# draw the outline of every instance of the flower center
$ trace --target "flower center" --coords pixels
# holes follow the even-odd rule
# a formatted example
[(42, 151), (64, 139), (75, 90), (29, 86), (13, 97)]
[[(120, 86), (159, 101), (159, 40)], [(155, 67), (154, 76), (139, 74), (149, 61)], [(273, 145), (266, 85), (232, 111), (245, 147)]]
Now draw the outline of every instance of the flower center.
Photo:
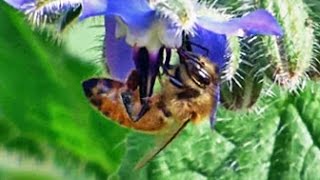
[(193, 29), (195, 24), (196, 19), (196, 15), (194, 7), (195, 7), (195, 3), (191, 0), (155, 0), (151, 2), (150, 2), (153, 7), (154, 5), (155, 10), (156, 10), (160, 17), (165, 18), (170, 20), (172, 24), (180, 28), (188, 33), (193, 33)]

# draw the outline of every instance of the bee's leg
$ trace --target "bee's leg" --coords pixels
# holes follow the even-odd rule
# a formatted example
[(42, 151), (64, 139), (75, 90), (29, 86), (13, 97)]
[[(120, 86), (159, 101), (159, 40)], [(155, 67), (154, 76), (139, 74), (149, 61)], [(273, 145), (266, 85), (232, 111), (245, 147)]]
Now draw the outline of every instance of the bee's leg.
[(130, 118), (131, 117), (133, 116), (133, 103), (132, 94), (128, 91), (121, 93), (122, 102), (125, 107), (126, 111)]
[(165, 66), (163, 66), (163, 69), (166, 76), (168, 76), (169, 79), (171, 83), (175, 86), (179, 88), (183, 88), (184, 86), (184, 85), (181, 81), (179, 69), (180, 68), (176, 68), (174, 75), (172, 75), (169, 73), (169, 69)]
[(173, 76), (169, 77), (171, 83), (175, 86), (179, 88), (183, 88), (184, 86), (184, 84), (178, 79)]
[(192, 46), (194, 46), (205, 51), (206, 56), (210, 55), (209, 54), (209, 50), (205, 47), (199, 44), (195, 43), (191, 41), (190, 42), (190, 37), (183, 32), (183, 44), (182, 48), (179, 48), (185, 51), (192, 52), (193, 52), (193, 50)]
[(133, 95), (132, 91), (124, 91), (126, 92), (122, 92), (121, 95), (122, 101), (125, 107), (126, 111), (131, 119), (134, 121), (137, 121), (141, 119), (144, 115), (150, 108), (150, 106), (147, 98), (143, 99), (144, 103), (143, 101), (142, 106), (138, 114), (135, 115), (133, 111), (134, 108)]
[(139, 119), (142, 118), (145, 114), (147, 112), (150, 110), (150, 106), (149, 103), (148, 98), (145, 98), (141, 101), (143, 101), (142, 104), (142, 106), (137, 116), (136, 116), (132, 119), (135, 121), (141, 120)]
[(175, 74), (173, 75), (170, 74), (169, 71), (170, 70), (174, 69), (176, 67), (172, 65), (170, 65), (171, 55), (171, 51), (170, 49), (166, 49), (166, 56), (164, 64), (162, 64), (163, 73), (167, 76), (169, 77), (170, 82), (174, 85), (179, 88), (182, 88), (183, 87), (183, 83), (179, 80), (177, 69), (176, 70)]
[[(153, 88), (156, 78), (159, 73), (159, 68), (163, 61), (163, 57), (164, 47), (162, 47), (156, 55), (156, 56), (152, 53), (148, 52), (147, 48), (139, 48), (136, 53), (134, 57), (135, 64), (137, 73), (136, 73), (138, 78), (133, 82), (137, 82), (130, 88), (130, 77), (128, 80), (127, 85), (130, 92), (125, 92), (121, 94), (124, 104), (129, 115), (132, 119), (136, 121), (140, 119), (149, 109), (148, 99), (152, 96), (153, 92)], [(137, 115), (137, 116), (133, 115), (133, 100), (134, 94), (130, 90), (130, 89), (134, 91), (138, 87), (141, 105), (141, 109)]]
[(138, 87), (139, 79), (139, 75), (137, 71), (138, 70), (133, 70), (128, 77), (127, 82), (126, 80), (126, 85), (128, 89), (127, 91), (121, 93), (121, 96), (122, 102), (125, 107), (127, 113), (132, 120), (133, 114), (133, 101), (134, 103), (133, 96), (133, 91), (135, 91)]
[(159, 73), (159, 69), (163, 61), (164, 47), (160, 48), (159, 52), (154, 54), (149, 52), (145, 47), (143, 48), (139, 48), (137, 52), (134, 57), (135, 65), (139, 78), (138, 87), (139, 85), (139, 91), (141, 103), (143, 103), (142, 99), (147, 97), (151, 97), (153, 93), (153, 87), (155, 83), (156, 77)]
[(204, 51), (206, 56), (210, 55), (209, 54), (209, 50), (207, 48), (195, 43), (191, 42), (190, 40), (186, 40), (185, 43), (189, 43), (187, 44), (191, 47), (187, 48), (188, 51), (192, 52), (192, 50), (191, 45), (192, 45)]
[(150, 108), (147, 98), (145, 97), (142, 99), (141, 100), (142, 107), (138, 114), (135, 114), (134, 109), (134, 91), (138, 88), (139, 84), (139, 75), (137, 71), (135, 70), (133, 70), (129, 76), (126, 83), (128, 90), (124, 92), (121, 93), (121, 96), (123, 104), (125, 107), (126, 111), (130, 118), (134, 121), (138, 121)]
[(178, 68), (177, 68), (175, 73), (176, 74), (172, 75), (168, 72), (168, 69), (165, 70), (164, 68), (164, 70), (166, 77), (167, 75), (171, 83), (175, 86), (179, 88), (183, 88), (184, 86), (184, 85), (181, 81), (179, 75), (179, 73), (177, 73)]

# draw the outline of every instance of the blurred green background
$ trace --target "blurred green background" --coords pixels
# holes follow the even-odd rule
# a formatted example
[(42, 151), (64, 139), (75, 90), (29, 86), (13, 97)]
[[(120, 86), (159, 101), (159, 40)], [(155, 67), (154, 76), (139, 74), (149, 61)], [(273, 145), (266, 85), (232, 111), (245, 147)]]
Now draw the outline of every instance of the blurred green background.
[(208, 122), (197, 126), (189, 125), (175, 141), (153, 161), (140, 171), (131, 170), (136, 162), (152, 143), (152, 137), (136, 133), (120, 127), (105, 118), (90, 105), (82, 93), (81, 82), (93, 76), (105, 76), (101, 60), (101, 52), (103, 29), (101, 19), (96, 19), (76, 25), (61, 44), (44, 32), (33, 31), (22, 15), (1, 1), (0, 4), (0, 179), (166, 179), (309, 179), (320, 179), (320, 100), (319, 83), (309, 81), (306, 88), (298, 94), (289, 94), (278, 87), (268, 88), (262, 91), (272, 91), (272, 96), (262, 96), (252, 110), (233, 112), (220, 107), (215, 131), (210, 130)]

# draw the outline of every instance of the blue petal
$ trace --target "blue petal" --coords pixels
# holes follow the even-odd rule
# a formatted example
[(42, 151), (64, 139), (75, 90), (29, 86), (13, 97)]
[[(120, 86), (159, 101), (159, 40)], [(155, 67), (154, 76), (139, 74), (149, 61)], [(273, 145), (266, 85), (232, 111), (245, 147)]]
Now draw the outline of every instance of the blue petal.
[(22, 10), (22, 7), (21, 6), (25, 4), (33, 3), (36, 1), (34, 0), (4, 0), (5, 2), (9, 4), (15, 8), (19, 10)]
[(105, 19), (106, 34), (105, 35), (104, 48), (105, 46), (104, 52), (106, 60), (106, 64), (109, 69), (111, 76), (120, 80), (125, 80), (129, 74), (132, 69), (134, 68), (133, 53), (133, 49), (126, 43), (124, 39), (119, 39), (115, 38), (115, 33), (116, 21), (114, 17), (106, 16)]
[(193, 47), (193, 52), (207, 56), (210, 60), (218, 66), (220, 71), (223, 69), (227, 61), (228, 46), (228, 42), (226, 36), (224, 35), (214, 33), (205, 29), (199, 28), (199, 26), (196, 30), (196, 36), (192, 37), (190, 37), (190, 41), (195, 44), (196, 44), (201, 47), (206, 48), (208, 51), (208, 55), (206, 55), (207, 52), (205, 51), (201, 48), (194, 46)]
[(219, 34), (233, 35), (240, 36), (255, 35), (259, 34), (264, 35), (276, 35), (280, 36), (283, 35), (283, 31), (277, 21), (268, 11), (260, 9), (253, 12), (241, 18), (236, 18), (226, 22), (219, 22), (215, 21), (208, 17), (204, 17), (198, 18), (197, 24), (203, 28)]
[[(109, 15), (116, 16), (120, 17), (127, 26), (129, 26), (129, 29), (135, 31), (143, 31), (151, 27), (155, 16), (155, 10), (151, 9), (147, 1), (148, 0), (122, 0), (118, 1), (114, 0), (101, 0), (95, 1), (102, 7), (97, 7), (93, 4), (87, 0), (88, 2), (84, 4), (84, 10), (83, 15), (79, 18), (82, 19), (93, 16), (102, 15)], [(87, 8), (86, 5), (90, 5)]]
[(80, 17), (80, 19), (83, 19), (92, 16), (104, 15), (107, 10), (107, 0), (83, 0), (82, 7), (83, 8), (82, 13)]
[(123, 20), (125, 24), (137, 31), (150, 28), (153, 22), (155, 14), (155, 11), (151, 9), (147, 1), (148, 0), (122, 0), (120, 1), (110, 0), (108, 4), (107, 14), (118, 16)]

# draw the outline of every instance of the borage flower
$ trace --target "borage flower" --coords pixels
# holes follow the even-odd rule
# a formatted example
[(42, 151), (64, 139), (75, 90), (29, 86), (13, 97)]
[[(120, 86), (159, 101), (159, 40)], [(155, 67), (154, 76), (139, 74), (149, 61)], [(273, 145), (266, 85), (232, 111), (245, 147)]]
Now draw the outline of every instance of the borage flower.
[[(105, 49), (106, 62), (112, 76), (123, 80), (133, 68), (137, 69), (141, 76), (140, 91), (142, 97), (151, 96), (155, 79), (159, 72), (159, 68), (163, 60), (163, 54), (165, 50), (170, 53), (170, 49), (180, 49), (184, 44), (184, 40), (188, 36), (188, 41), (198, 45), (191, 49), (195, 53), (203, 53), (203, 46), (208, 51), (206, 55), (213, 63), (217, 64), (221, 72), (227, 62), (228, 46), (227, 36), (233, 35), (234, 36), (271, 35), (282, 36), (282, 31), (276, 20), (270, 13), (265, 10), (260, 9), (250, 13), (240, 18), (235, 18), (228, 20), (228, 18), (221, 16), (218, 11), (206, 5), (195, 0), (120, 0), (116, 1), (112, 0), (98, 0), (94, 1), (85, 0), (81, 1), (83, 8), (80, 19), (101, 15), (105, 16), (105, 25), (106, 29), (105, 44), (104, 51)], [(17, 8), (17, 4), (22, 4), (26, 2), (36, 2), (31, 0), (7, 0), (5, 1)], [(211, 118), (211, 124), (214, 120), (214, 112)], [(75, 1), (68, 0), (64, 2), (74, 2), (70, 4), (75, 4)], [(219, 96), (218, 92), (216, 99), (218, 102)]]
[[(195, 43), (207, 48), (209, 51), (209, 58), (221, 67), (225, 64), (226, 35), (235, 35), (240, 36), (260, 34), (269, 35), (281, 35), (282, 31), (274, 17), (265, 10), (258, 10), (247, 15), (241, 18), (237, 18), (227, 21), (222, 21), (213, 17), (204, 15), (206, 13), (215, 14), (210, 9), (206, 9), (205, 6), (192, 1), (180, 0), (163, 0), (153, 1), (149, 3), (145, 0), (123, 0), (119, 1), (108, 1), (107, 8), (103, 14), (106, 15), (106, 24), (107, 34), (115, 28), (115, 32), (116, 38), (125, 37), (125, 41), (133, 48), (146, 48), (149, 54), (156, 58), (160, 47), (173, 48), (179, 48), (182, 46), (183, 32), (191, 38), (190, 40)], [(108, 61), (125, 61), (120, 56), (116, 56), (119, 60), (109, 58)], [(116, 26), (114, 28), (112, 21), (116, 21)], [(124, 51), (120, 54), (126, 54)], [(115, 43), (110, 41), (107, 43)], [(149, 60), (154, 62), (157, 60)], [(109, 35), (114, 37), (114, 34)], [(139, 52), (137, 49), (135, 52)], [(113, 68), (116, 70), (119, 68)]]
[[(163, 60), (163, 53), (164, 49), (180, 49), (184, 44), (185, 35), (189, 37), (189, 41), (198, 46), (193, 47), (193, 52), (203, 54), (203, 47), (208, 50), (207, 57), (221, 69), (227, 64), (228, 45), (227, 36), (231, 35), (235, 36), (268, 35), (282, 36), (282, 31), (276, 20), (270, 13), (265, 10), (259, 9), (240, 18), (235, 18), (228, 20), (224, 17), (218, 11), (196, 1), (186, 0), (155, 0), (147, 2), (146, 0), (122, 0), (120, 1), (106, 1), (107, 6), (106, 11), (100, 14), (105, 16), (105, 23), (106, 31), (105, 46), (106, 62), (112, 76), (117, 78), (124, 79), (132, 68), (136, 68), (144, 81), (140, 82), (142, 97), (151, 95), (153, 86), (156, 76), (159, 72), (159, 67)], [(214, 107), (210, 120), (213, 125), (216, 107)], [(219, 87), (216, 91), (216, 101), (219, 101)], [(88, 12), (83, 18), (91, 16)], [(99, 14), (92, 10), (92, 14)]]

